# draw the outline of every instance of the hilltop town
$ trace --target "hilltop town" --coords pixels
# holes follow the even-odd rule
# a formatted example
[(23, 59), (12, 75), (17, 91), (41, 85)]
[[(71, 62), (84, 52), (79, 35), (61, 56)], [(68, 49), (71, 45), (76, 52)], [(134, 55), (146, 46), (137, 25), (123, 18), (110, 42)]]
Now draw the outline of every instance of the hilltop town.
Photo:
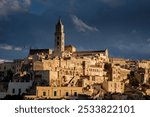
[(50, 49), (30, 49), (28, 54), (26, 58), (14, 60), (11, 62), (4, 62), (0, 63), (0, 99), (12, 99), (16, 96), (22, 97), (21, 99), (70, 99), (96, 99), (100, 100), (104, 99), (131, 100), (135, 99), (138, 100), (146, 99), (150, 99), (150, 60), (132, 60), (128, 59), (120, 58), (109, 57), (109, 52), (107, 48), (104, 50), (82, 51), (78, 51), (76, 47), (72, 45), (65, 45), (65, 40), (64, 27), (63, 22), (59, 19), (56, 26), (54, 37), (54, 50)]

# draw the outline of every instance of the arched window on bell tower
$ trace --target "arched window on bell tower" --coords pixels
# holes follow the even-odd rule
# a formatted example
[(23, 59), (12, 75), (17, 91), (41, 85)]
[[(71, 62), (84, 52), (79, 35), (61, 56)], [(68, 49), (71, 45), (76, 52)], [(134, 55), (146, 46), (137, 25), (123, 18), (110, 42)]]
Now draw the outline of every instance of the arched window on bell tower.
[(55, 38), (54, 50), (55, 48), (54, 52), (55, 50), (55, 54), (59, 54), (64, 51), (64, 45), (65, 47), (64, 43), (65, 37), (64, 30), (64, 26), (61, 20), (62, 19), (59, 19), (56, 25)]

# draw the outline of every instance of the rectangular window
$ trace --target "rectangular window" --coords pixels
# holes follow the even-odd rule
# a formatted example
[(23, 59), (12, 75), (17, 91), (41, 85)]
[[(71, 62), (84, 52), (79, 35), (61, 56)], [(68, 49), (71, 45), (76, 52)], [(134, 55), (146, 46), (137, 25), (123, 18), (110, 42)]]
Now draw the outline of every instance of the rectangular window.
[(20, 96), (21, 92), (21, 89), (18, 89), (18, 93)]
[(12, 91), (13, 95), (15, 93), (15, 89), (13, 87)]
[(69, 94), (70, 93), (66, 92), (66, 96), (69, 96)]
[(46, 96), (46, 92), (43, 92), (43, 96)]
[(55, 90), (54, 92), (54, 96), (57, 96), (57, 92)]
[(74, 92), (74, 96), (77, 96), (77, 92)]
[(92, 77), (92, 81), (95, 81), (95, 77)]

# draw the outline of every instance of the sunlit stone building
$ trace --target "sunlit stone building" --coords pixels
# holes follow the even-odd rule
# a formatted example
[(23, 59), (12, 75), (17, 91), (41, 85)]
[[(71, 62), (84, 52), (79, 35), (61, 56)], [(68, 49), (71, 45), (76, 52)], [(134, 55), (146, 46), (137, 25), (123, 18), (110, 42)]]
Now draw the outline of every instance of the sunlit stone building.
[[(65, 45), (65, 34), (63, 22), (59, 19), (56, 25), (56, 29), (54, 35), (54, 50), (50, 49), (30, 49), (27, 57), (22, 60), (16, 60), (14, 63), (14, 71), (16, 71), (13, 77), (13, 81), (11, 83), (11, 87), (15, 88), (8, 88), (9, 89), (8, 93), (11, 95), (19, 93), (24, 93), (29, 94), (24, 97), (27, 99), (70, 99), (77, 99), (80, 94), (84, 94), (89, 95), (94, 98), (98, 98), (108, 92), (111, 93), (124, 93), (125, 85), (127, 79), (130, 72), (130, 70), (125, 68), (126, 60), (124, 59), (109, 59), (109, 53), (107, 48), (104, 50), (79, 51), (75, 46), (71, 45)], [(30, 82), (26, 83), (31, 87), (26, 86), (22, 89), (20, 86), (19, 82)], [(13, 93), (16, 88), (17, 92)], [(31, 80), (32, 82), (32, 87), (31, 84)], [(148, 75), (145, 77), (149, 77)]]

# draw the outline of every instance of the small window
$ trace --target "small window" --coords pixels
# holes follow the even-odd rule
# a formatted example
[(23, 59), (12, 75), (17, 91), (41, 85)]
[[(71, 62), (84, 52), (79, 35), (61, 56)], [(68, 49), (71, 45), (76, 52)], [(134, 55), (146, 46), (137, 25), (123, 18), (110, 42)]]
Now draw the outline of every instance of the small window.
[(13, 95), (15, 93), (15, 89), (13, 87), (12, 91)]
[(6, 66), (4, 66), (4, 70), (6, 70)]
[(69, 94), (70, 93), (66, 92), (66, 96), (69, 96)]
[(18, 89), (18, 93), (20, 96), (21, 92), (21, 89)]
[(74, 96), (77, 96), (77, 92), (74, 92)]
[(46, 96), (46, 92), (43, 92), (43, 96)]
[(95, 77), (92, 77), (92, 81), (95, 81)]
[(57, 45), (59, 45), (59, 42), (57, 42)]
[(57, 96), (57, 92), (55, 90), (54, 92), (54, 96)]

